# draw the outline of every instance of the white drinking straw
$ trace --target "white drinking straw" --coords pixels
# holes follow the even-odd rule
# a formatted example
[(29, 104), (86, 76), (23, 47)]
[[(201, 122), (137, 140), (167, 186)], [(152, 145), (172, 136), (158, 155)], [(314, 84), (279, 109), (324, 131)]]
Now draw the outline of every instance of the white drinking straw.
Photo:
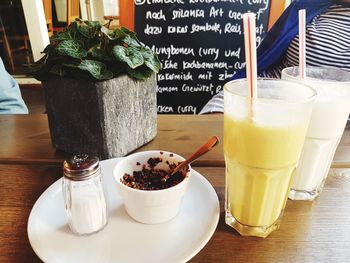
[(245, 48), (246, 70), (246, 74), (248, 86), (248, 96), (251, 98), (257, 98), (257, 72), (256, 49), (256, 30), (255, 13), (245, 13), (243, 15), (244, 37)]
[(299, 74), (300, 78), (305, 79), (306, 75), (306, 37), (305, 33), (306, 27), (306, 21), (305, 23), (306, 17), (306, 11), (305, 9), (301, 9), (300, 11), (299, 9)]
[(257, 98), (257, 76), (256, 41), (256, 31), (255, 14), (251, 13), (245, 13), (243, 16), (244, 38), (245, 48), (246, 70), (247, 86), (248, 92), (247, 96), (248, 100), (247, 108), (248, 106), (248, 115), (250, 120), (253, 120), (253, 114), (254, 116), (253, 107), (253, 98)]

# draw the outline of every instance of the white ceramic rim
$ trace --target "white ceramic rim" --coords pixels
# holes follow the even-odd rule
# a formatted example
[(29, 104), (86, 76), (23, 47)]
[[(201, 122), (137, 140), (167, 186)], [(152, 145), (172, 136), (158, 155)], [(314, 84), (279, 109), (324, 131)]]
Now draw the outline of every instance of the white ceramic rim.
[(135, 192), (141, 192), (147, 194), (153, 194), (171, 190), (179, 188), (187, 181), (185, 180), (189, 180), (191, 173), (192, 169), (189, 163), (188, 167), (189, 165), (189, 170), (186, 174), (186, 176), (181, 182), (174, 186), (168, 188), (157, 190), (147, 190), (135, 189), (128, 186), (127, 186), (120, 181), (120, 177), (116, 175), (119, 165), (120, 167), (123, 163), (124, 162), (128, 162), (129, 160), (130, 159), (146, 153), (153, 154), (154, 152), (154, 157), (156, 157), (161, 156), (160, 151), (164, 154), (173, 154), (173, 156), (180, 159), (185, 160), (185, 158), (175, 153), (161, 150), (153, 150), (149, 151), (144, 151), (135, 153), (127, 156), (117, 163), (113, 169), (113, 177), (117, 184), (128, 191)]

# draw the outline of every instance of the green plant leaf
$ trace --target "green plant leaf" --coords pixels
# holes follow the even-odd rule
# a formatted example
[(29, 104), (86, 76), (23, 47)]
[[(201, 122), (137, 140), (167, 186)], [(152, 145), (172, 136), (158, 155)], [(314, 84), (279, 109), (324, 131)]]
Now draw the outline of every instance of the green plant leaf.
[(106, 69), (106, 65), (103, 63), (98, 61), (92, 60), (83, 60), (78, 66), (79, 69), (85, 70), (89, 72), (93, 77), (99, 80), (104, 80), (113, 78), (113, 73), (110, 71)]
[(87, 20), (83, 21), (87, 26), (97, 28), (95, 29), (100, 29), (101, 27), (101, 25), (99, 21), (90, 21)]
[(101, 26), (100, 22), (96, 21), (85, 21), (79, 20), (78, 22), (77, 20), (76, 28), (82, 35), (89, 39), (94, 38), (97, 32), (100, 30)]
[(46, 54), (38, 61), (30, 65), (26, 66), (26, 70), (28, 73), (28, 75), (32, 75), (37, 79), (42, 81), (48, 79), (47, 70), (48, 67), (46, 63), (47, 59), (47, 54)]
[(85, 25), (78, 25), (78, 28), (77, 28), (79, 32), (80, 33), (85, 37), (89, 39), (93, 38), (95, 35), (97, 31), (98, 30), (94, 27), (90, 27)]
[(77, 79), (83, 79), (94, 82), (95, 80), (96, 82), (96, 78), (94, 78), (88, 71), (79, 69), (80, 68), (71, 68), (69, 71), (69, 75), (67, 76)]
[(49, 45), (47, 45), (41, 53), (42, 53), (46, 54), (50, 52), (53, 47), (50, 43)]
[(137, 39), (134, 38), (129, 35), (126, 35), (124, 39), (123, 40), (124, 43), (131, 47), (141, 47), (141, 46)]
[(93, 47), (88, 51), (91, 52), (92, 57), (98, 59), (98, 60), (107, 61), (113, 61), (114, 57), (110, 55), (103, 51), (100, 47), (100, 45), (97, 45)]
[(63, 63), (62, 65), (67, 68), (73, 68), (78, 69), (78, 65), (79, 67), (80, 63)]
[(113, 47), (112, 52), (116, 59), (123, 62), (127, 63), (130, 68), (134, 69), (144, 64), (144, 60), (141, 52), (138, 50), (134, 48), (126, 48), (122, 46), (117, 45)]
[(51, 68), (49, 72), (52, 74), (59, 76), (66, 76), (68, 72), (67, 71), (64, 67), (63, 65), (57, 64), (55, 65)]
[[(69, 39), (79, 42), (80, 46), (83, 47), (87, 46), (87, 44), (91, 39), (80, 32), (79, 28), (82, 23), (78, 20), (73, 22), (66, 28), (66, 29), (69, 34), (71, 38)], [(88, 34), (88, 32), (85, 32), (85, 34)], [(83, 31), (84, 31), (84, 29), (80, 30)]]
[(107, 35), (107, 38), (111, 40), (115, 40), (116, 38), (116, 33), (113, 31), (104, 26), (102, 26), (101, 29), (102, 35), (103, 33), (106, 37)]
[(150, 77), (153, 73), (153, 71), (144, 65), (135, 69), (127, 68), (127, 72), (130, 77), (140, 80), (144, 80)]
[(136, 33), (132, 31), (131, 31), (124, 27), (120, 27), (121, 32), (122, 32), (126, 35), (130, 35), (130, 36), (135, 38), (136, 37)]
[(161, 68), (162, 67), (160, 62), (156, 54), (152, 52), (153, 51), (149, 49), (145, 49), (142, 53), (143, 57), (144, 57), (145, 65), (153, 71), (153, 72), (158, 73)]
[(75, 58), (81, 59), (87, 56), (87, 51), (83, 49), (83, 48), (79, 42), (74, 40), (65, 40), (61, 42), (60, 42), (56, 48), (55, 49), (56, 53), (60, 55), (69, 56)]
[(158, 72), (161, 67), (161, 65), (157, 57), (151, 50), (138, 40), (135, 33), (125, 28), (121, 27), (111, 30), (95, 21), (84, 21), (79, 18), (62, 31), (57, 33), (51, 37), (51, 44), (46, 47), (43, 52), (45, 56), (39, 61), (29, 66), (37, 79), (47, 79), (52, 75), (73, 77), (79, 79), (83, 78), (92, 81), (109, 79), (120, 74), (127, 74), (136, 79), (145, 79), (150, 76), (153, 72)]
[(122, 39), (124, 38), (129, 34), (124, 31), (124, 29), (123, 31), (121, 27), (116, 27), (118, 28), (115, 28), (113, 32), (114, 32), (116, 40), (117, 39)]
[(65, 29), (66, 30), (60, 31), (50, 37), (50, 40), (53, 41), (70, 40), (72, 40), (73, 39), (70, 33), (69, 34), (69, 30)]

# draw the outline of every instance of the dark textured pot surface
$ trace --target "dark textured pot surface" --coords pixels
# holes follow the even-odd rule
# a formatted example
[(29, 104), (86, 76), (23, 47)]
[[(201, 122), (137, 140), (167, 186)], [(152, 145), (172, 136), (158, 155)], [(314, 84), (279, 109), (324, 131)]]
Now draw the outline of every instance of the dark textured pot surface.
[(154, 76), (146, 81), (136, 81), (126, 76), (122, 76), (107, 81), (95, 82), (65, 78), (53, 77), (43, 83), (47, 111), (52, 142), (56, 148), (73, 154), (78, 153), (86, 153), (95, 154), (104, 159), (123, 156), (127, 154), (148, 142), (156, 136), (157, 128), (156, 83)]

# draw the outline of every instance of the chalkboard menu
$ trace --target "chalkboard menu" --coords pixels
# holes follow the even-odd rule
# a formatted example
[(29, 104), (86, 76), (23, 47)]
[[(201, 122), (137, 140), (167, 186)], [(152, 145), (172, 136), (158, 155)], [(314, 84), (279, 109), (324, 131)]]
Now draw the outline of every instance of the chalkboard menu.
[(223, 85), (240, 69), (244, 66), (244, 43), (242, 15), (246, 12), (255, 12), (257, 19), (257, 45), (259, 45), (266, 31), (269, 11), (269, 0), (263, 0), (134, 0), (135, 8), (135, 29), (139, 39), (154, 50), (160, 58), (163, 68), (157, 76), (157, 85), (158, 113), (177, 114), (197, 114), (211, 97), (223, 89)]

